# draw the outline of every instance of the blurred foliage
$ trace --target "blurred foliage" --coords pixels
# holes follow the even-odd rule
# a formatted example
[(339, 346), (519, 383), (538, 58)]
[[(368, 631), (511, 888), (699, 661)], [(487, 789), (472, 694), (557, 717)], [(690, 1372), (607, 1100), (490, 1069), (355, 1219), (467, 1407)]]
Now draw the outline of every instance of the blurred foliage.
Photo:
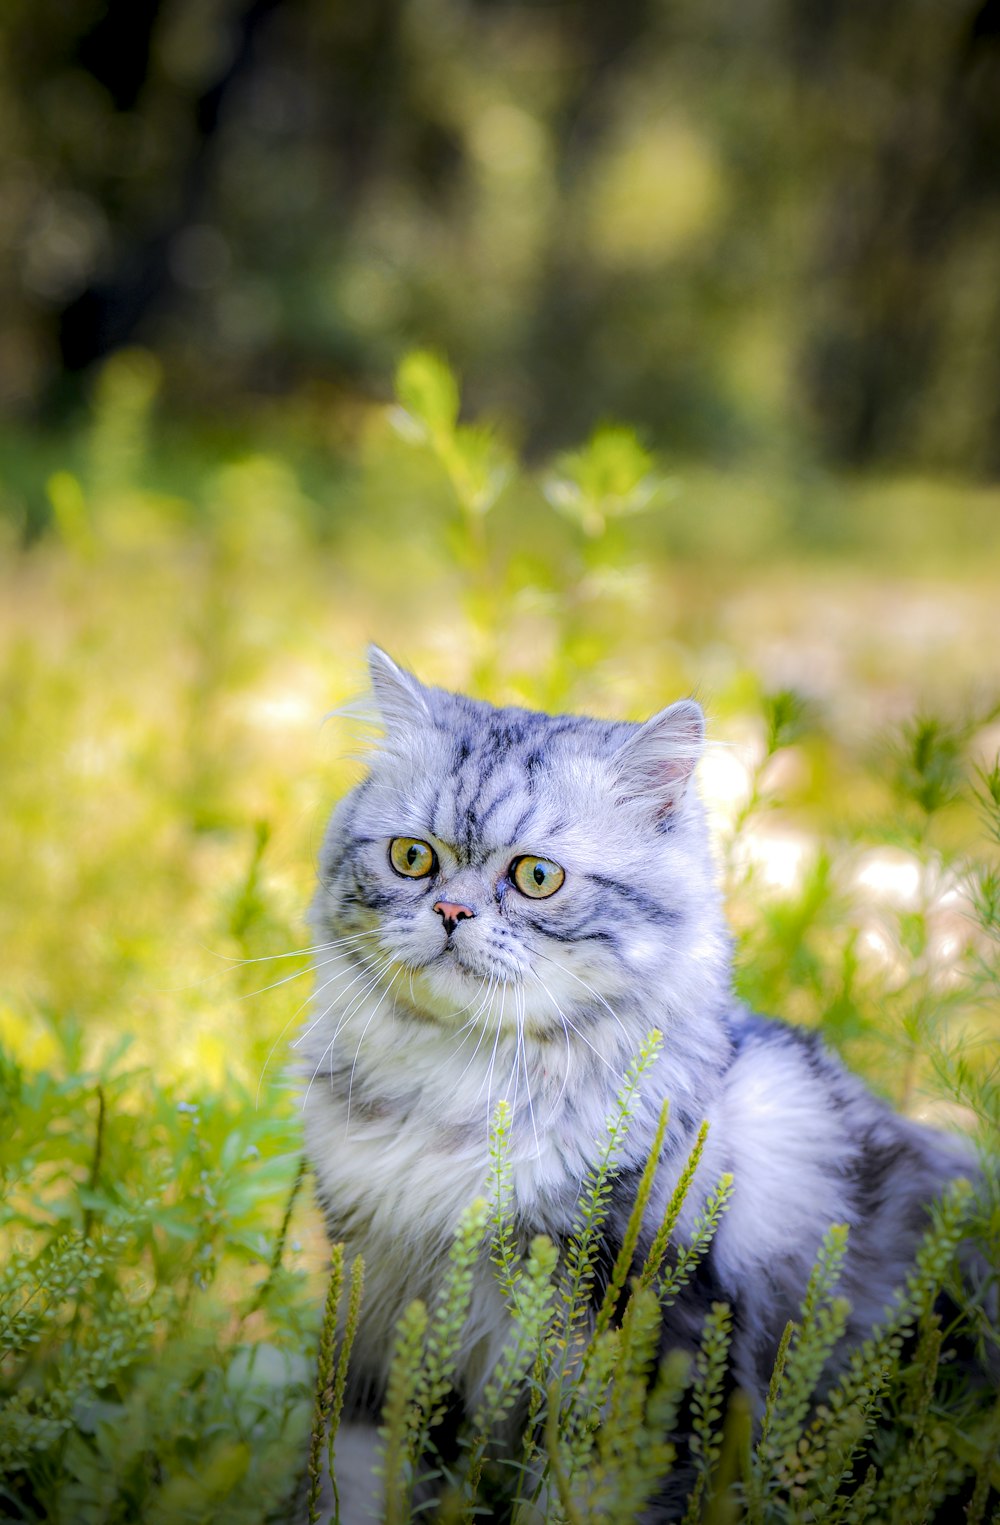
[(0, 29), (0, 409), (7, 418), (60, 415), (99, 360), (133, 343), (158, 355), (171, 411), (225, 421), (300, 394), (350, 415), (359, 398), (381, 397), (399, 352), (414, 343), (436, 345), (462, 366), (474, 411), (503, 417), (533, 453), (572, 445), (600, 417), (630, 418), (659, 447), (720, 462), (881, 464), (983, 478), (1000, 469), (1000, 181), (1000, 35), (995, 0), (741, 5), (738, 23), (723, 0), (577, 0), (558, 6), (472, 0), (379, 0), (349, 8), (306, 0), (6, 0)]
[(653, 460), (628, 427), (604, 425), (596, 429), (586, 449), (566, 453), (559, 457), (545, 484), (545, 494), (554, 507), (579, 523), (588, 536), (600, 536), (604, 531), (609, 518), (647, 508), (662, 486), (653, 470)]

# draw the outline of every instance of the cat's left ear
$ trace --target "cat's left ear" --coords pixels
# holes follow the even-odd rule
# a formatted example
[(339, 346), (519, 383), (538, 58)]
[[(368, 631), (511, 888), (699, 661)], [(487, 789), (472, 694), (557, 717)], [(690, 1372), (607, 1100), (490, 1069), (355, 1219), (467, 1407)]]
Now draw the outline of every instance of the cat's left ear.
[(681, 804), (704, 745), (705, 725), (703, 712), (695, 700), (685, 699), (671, 705), (654, 716), (638, 728), (618, 751), (615, 758), (624, 797), (648, 798), (656, 814), (661, 817), (670, 814)]
[(368, 649), (369, 672), (372, 690), (380, 714), (388, 733), (403, 726), (426, 725), (431, 716), (424, 688), (414, 675), (396, 663), (384, 650), (373, 644)]

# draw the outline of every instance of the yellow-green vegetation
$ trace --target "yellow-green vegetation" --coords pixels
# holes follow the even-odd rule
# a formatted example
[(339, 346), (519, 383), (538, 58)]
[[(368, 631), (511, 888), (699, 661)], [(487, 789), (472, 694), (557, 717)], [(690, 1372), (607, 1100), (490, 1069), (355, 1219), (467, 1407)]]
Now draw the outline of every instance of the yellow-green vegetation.
[[(905, 1110), (996, 1143), (1000, 804), (991, 496), (927, 480), (793, 483), (657, 460), (627, 428), (605, 424), (575, 450), (527, 467), (497, 430), (461, 419), (458, 385), (439, 358), (412, 354), (399, 369), (396, 404), (336, 418), (267, 417), (256, 440), (180, 435), (156, 419), (156, 363), (126, 352), (105, 367), (86, 428), (59, 442), (4, 441), (0, 565), (0, 1191), (0, 1513), (26, 1521), (281, 1521), (308, 1459), (310, 1415), (338, 1413), (344, 1364), (327, 1328), (319, 1398), (313, 1374), (328, 1257), (302, 1176), (289, 1046), (309, 992), (304, 913), (327, 808), (357, 772), (366, 734), (348, 704), (363, 686), (364, 644), (374, 638), (428, 679), (502, 701), (636, 718), (693, 689), (707, 705), (713, 742), (702, 770), (735, 930), (741, 991), (758, 1008), (815, 1027)], [(931, 1306), (968, 1207), (947, 1205), (908, 1298), (811, 1428), (810, 1393), (838, 1328), (836, 1232), (826, 1244), (759, 1443), (751, 1452), (743, 1410), (724, 1411), (727, 1310), (716, 1311), (692, 1370), (652, 1368), (660, 1288), (693, 1269), (696, 1253), (638, 1281), (621, 1328), (602, 1317), (576, 1377), (535, 1357), (576, 1338), (605, 1177), (585, 1183), (577, 1243), (557, 1293), (553, 1250), (540, 1240), (520, 1266), (505, 1224), (502, 1116), (493, 1153), (497, 1201), (469, 1207), (441, 1305), (409, 1315), (387, 1414), (388, 1499), (401, 1521), (447, 1394), (465, 1279), (484, 1232), (515, 1315), (515, 1337), (469, 1434), (464, 1470), (441, 1483), (448, 1519), (467, 1519), (489, 1488), (490, 1426), (526, 1404), (525, 1473), (551, 1519), (633, 1518), (669, 1449), (663, 1437), (689, 1383), (696, 1469), (690, 1519), (905, 1519), (907, 1480), (928, 1515), (944, 1488), (966, 1488), (984, 1519), (997, 1435), (976, 1397), (934, 1382), (940, 1354)], [(985, 1203), (973, 1225), (995, 1253), (1000, 1212)], [(727, 1199), (723, 1181), (699, 1230), (706, 1245)], [(362, 1293), (339, 1261), (333, 1302)], [(604, 1432), (588, 1423), (596, 1404), (614, 1421)], [(626, 1093), (613, 1127), (628, 1127)]]

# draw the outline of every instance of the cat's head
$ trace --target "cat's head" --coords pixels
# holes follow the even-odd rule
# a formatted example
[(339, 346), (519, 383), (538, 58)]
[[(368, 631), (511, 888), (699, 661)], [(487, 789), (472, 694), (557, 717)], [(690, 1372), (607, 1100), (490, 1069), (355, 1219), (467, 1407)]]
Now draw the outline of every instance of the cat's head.
[(573, 1014), (655, 997), (658, 1009), (695, 1004), (717, 983), (726, 948), (702, 813), (691, 778), (705, 738), (702, 712), (693, 700), (680, 700), (641, 725), (502, 708), (424, 685), (375, 647), (371, 651), (371, 681), (384, 735), (369, 761), (368, 775), (335, 810), (323, 852), (314, 921), (324, 939), (369, 931), (369, 950), (407, 973), (400, 987), (405, 1003), (427, 1018), (457, 1026), (481, 1005), (495, 1023), (502, 998), (532, 1033), (562, 1032)]

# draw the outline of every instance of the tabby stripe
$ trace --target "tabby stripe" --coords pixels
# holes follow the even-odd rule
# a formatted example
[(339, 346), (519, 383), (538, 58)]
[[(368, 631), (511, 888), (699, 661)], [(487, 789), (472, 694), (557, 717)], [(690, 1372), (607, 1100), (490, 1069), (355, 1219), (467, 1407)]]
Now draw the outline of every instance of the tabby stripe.
[(549, 922), (541, 921), (531, 917), (525, 917), (526, 924), (537, 932), (555, 941), (566, 942), (594, 941), (607, 943), (617, 947), (617, 939), (611, 932), (593, 927), (587, 918), (583, 918), (573, 926), (566, 928), (557, 928)]
[(531, 807), (528, 807), (519, 818), (511, 834), (511, 840), (512, 844), (517, 843), (523, 831), (532, 817), (533, 811)]
[(427, 813), (427, 819), (429, 819), (431, 832), (440, 839), (442, 839), (442, 833), (440, 829), (440, 810), (443, 792), (441, 782), (438, 782), (430, 809)]
[(666, 907), (634, 886), (604, 875), (589, 874), (591, 881), (605, 890), (622, 898), (650, 919), (658, 922), (663, 925), (676, 925), (682, 921), (683, 917), (680, 911)]
[(508, 782), (487, 806), (478, 815), (478, 826), (481, 831), (492, 814), (511, 798), (516, 786), (514, 782)]
[(455, 783), (454, 814), (457, 822), (471, 810), (479, 776), (471, 769), (465, 769), (463, 766), (469, 750), (463, 749), (463, 754), (456, 766), (454, 775)]

